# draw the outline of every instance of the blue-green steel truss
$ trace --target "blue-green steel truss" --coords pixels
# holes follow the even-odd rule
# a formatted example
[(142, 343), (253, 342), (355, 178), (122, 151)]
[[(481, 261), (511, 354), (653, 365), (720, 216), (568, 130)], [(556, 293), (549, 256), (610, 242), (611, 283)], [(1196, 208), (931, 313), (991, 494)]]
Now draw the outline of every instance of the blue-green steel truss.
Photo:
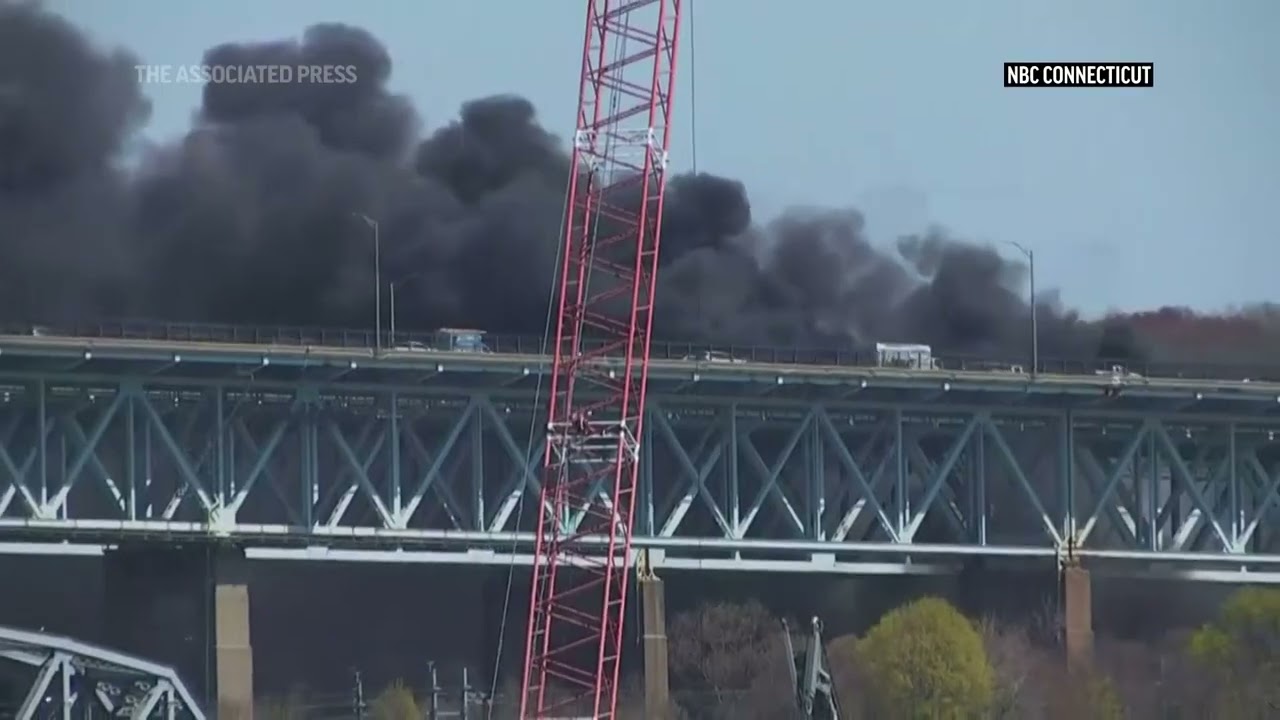
[[(1176, 567), (1261, 578), (1280, 561), (1280, 419), (1276, 387), (1101, 378), (1013, 378), (991, 373), (933, 373), (672, 362), (657, 368), (643, 455), (636, 535), (656, 564), (677, 567), (848, 572), (929, 572), (972, 556), (1061, 559), (1073, 555), (1149, 568)], [(543, 445), (541, 359), (534, 357), (467, 357), (429, 353), (364, 354), (321, 349), (45, 343), (0, 339), (0, 542), (106, 543), (145, 538), (223, 537), (264, 552), (469, 563), (528, 563)], [(581, 513), (560, 520), (572, 526)]]

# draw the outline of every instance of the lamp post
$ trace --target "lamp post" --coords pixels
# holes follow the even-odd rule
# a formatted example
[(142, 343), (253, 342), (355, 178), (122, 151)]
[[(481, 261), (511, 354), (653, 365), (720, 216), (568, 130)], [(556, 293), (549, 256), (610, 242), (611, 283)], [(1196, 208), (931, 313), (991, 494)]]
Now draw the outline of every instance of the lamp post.
[(389, 285), (389, 330), (391, 347), (396, 348), (396, 336), (397, 332), (396, 321), (396, 291), (397, 281), (391, 281)]
[(427, 273), (412, 273), (388, 283), (390, 290), (390, 295), (387, 309), (390, 316), (390, 321), (392, 337), (392, 345), (396, 345), (396, 288), (412, 282), (426, 274)]
[(1031, 373), (1033, 377), (1038, 373), (1039, 365), (1038, 326), (1038, 319), (1036, 295), (1035, 264), (1035, 258), (1033, 250), (1015, 241), (1002, 241), (1019, 251), (1027, 258), (1029, 270), (1030, 311), (1031, 319), (1032, 349), (1032, 364)]
[(380, 239), (379, 223), (367, 215), (358, 212), (351, 215), (362, 220), (373, 231), (375, 276), (375, 350), (382, 351), (382, 341), (381, 332), (382, 328), (381, 291), (382, 287), (381, 282)]

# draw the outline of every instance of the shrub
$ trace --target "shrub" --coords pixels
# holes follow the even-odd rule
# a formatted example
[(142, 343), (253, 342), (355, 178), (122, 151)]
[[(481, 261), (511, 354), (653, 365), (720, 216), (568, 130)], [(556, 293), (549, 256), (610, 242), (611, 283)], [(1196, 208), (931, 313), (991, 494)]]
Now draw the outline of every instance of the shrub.
[(1217, 681), (1212, 696), (1218, 714), (1222, 719), (1264, 717), (1280, 711), (1280, 591), (1273, 589), (1245, 588), (1234, 594), (1223, 607), (1217, 618), (1191, 635), (1188, 650), (1193, 662)]
[(879, 716), (936, 720), (966, 720), (983, 716), (993, 704), (994, 676), (979, 634), (972, 624), (947, 602), (936, 598), (924, 598), (887, 613), (858, 646), (858, 654), (868, 682), (869, 697)]
[(422, 715), (412, 690), (400, 680), (396, 680), (379, 694), (373, 701), (370, 713), (372, 720), (422, 720)]

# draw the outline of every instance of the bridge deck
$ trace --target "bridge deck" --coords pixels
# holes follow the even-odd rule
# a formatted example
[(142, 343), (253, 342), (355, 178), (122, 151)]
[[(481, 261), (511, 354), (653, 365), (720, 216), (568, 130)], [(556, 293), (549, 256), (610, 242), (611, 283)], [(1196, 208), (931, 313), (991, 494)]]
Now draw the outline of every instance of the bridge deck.
[[(1251, 418), (1280, 417), (1280, 383), (1263, 381), (1129, 376), (1118, 380), (1111, 375), (1042, 373), (1036, 376), (988, 370), (918, 370), (876, 367), (745, 362), (706, 362), (658, 358), (649, 365), (652, 393), (694, 399), (762, 399), (785, 401), (920, 403), (949, 406), (1011, 404), (1028, 409), (1078, 407), (1100, 410), (1247, 416)], [(509, 395), (524, 395), (538, 388), (539, 379), (549, 369), (549, 358), (539, 355), (355, 348), (0, 335), (0, 372), (13, 379), (74, 375), (79, 381), (142, 374), (155, 384), (175, 380), (184, 385), (234, 384), (251, 377), (257, 387), (287, 387), (306, 382), (339, 385), (347, 389), (400, 387), (402, 391), (428, 393), (439, 388), (484, 390)]]

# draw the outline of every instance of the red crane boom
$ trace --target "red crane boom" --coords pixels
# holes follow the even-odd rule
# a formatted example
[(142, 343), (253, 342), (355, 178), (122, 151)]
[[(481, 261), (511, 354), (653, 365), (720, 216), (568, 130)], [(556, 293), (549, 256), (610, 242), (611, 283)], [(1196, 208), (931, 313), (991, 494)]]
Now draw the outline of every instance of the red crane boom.
[(594, 719), (615, 717), (629, 574), (633, 517), (647, 377), (681, 5), (680, 0), (588, 0), (579, 100), (561, 264), (555, 346), (521, 704), (521, 718), (549, 718), (560, 712), (591, 712)]

